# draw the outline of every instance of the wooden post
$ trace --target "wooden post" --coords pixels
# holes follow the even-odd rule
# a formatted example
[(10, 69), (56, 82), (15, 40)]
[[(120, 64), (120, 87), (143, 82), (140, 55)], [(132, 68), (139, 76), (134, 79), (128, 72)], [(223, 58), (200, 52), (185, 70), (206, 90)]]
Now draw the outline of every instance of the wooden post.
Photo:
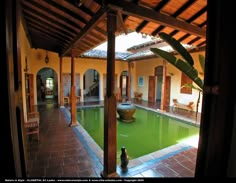
[(60, 76), (60, 107), (64, 106), (64, 94), (63, 79), (62, 70), (62, 66), (63, 62), (62, 64), (63, 60), (61, 56), (60, 58), (60, 74), (59, 72)]
[(164, 110), (165, 112), (166, 108), (166, 61), (163, 60), (163, 73), (162, 77), (163, 75), (162, 80), (162, 92), (161, 107), (160, 105), (161, 110)]
[(116, 143), (117, 145), (116, 138), (116, 131), (117, 127), (116, 120), (116, 99), (114, 95), (115, 75), (115, 42), (116, 20), (116, 13), (109, 11), (107, 14), (107, 32), (108, 36), (107, 63), (107, 80), (106, 93), (104, 105), (104, 169), (102, 173), (101, 174), (102, 177), (117, 177), (118, 175), (116, 172), (116, 159), (117, 161), (116, 154)]
[(226, 177), (232, 178), (236, 176), (236, 163), (235, 159), (236, 149), (236, 109), (235, 111), (236, 98), (234, 84), (235, 74), (235, 56), (230, 43), (233, 43), (234, 31), (232, 22), (232, 18), (234, 15), (234, 6), (232, 1), (228, 1), (226, 2), (219, 0), (212, 1), (208, 0), (207, 3), (207, 29), (206, 58), (204, 76), (203, 99), (200, 128), (199, 141), (196, 165), (195, 177), (200, 178), (204, 177), (208, 178), (213, 177), (217, 178)]
[(70, 101), (71, 107), (71, 121), (70, 126), (76, 126), (79, 124), (77, 124), (76, 105), (76, 94), (75, 77), (75, 66), (74, 53), (72, 49), (71, 60), (71, 88), (70, 99), (71, 103)]

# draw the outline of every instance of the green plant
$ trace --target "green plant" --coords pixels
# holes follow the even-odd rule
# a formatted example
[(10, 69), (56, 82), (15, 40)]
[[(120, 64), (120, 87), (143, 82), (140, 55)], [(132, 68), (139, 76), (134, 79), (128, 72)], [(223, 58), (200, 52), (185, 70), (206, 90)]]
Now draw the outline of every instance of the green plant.
[[(189, 87), (191, 88), (199, 91), (199, 94), (196, 109), (196, 116), (197, 114), (198, 108), (200, 100), (200, 95), (203, 89), (203, 81), (199, 76), (199, 74), (197, 70), (194, 66), (194, 61), (191, 55), (185, 47), (178, 41), (174, 38), (167, 34), (163, 32), (161, 32), (160, 34), (159, 32), (159, 37), (169, 44), (182, 58), (182, 59), (175, 57), (173, 54), (158, 48), (150, 48), (151, 51), (155, 54), (162, 58), (173, 65), (189, 77), (197, 86), (196, 86), (192, 84), (185, 84), (181, 87)], [(200, 66), (201, 66), (203, 72), (204, 72), (205, 58), (204, 56), (200, 54), (199, 57)]]

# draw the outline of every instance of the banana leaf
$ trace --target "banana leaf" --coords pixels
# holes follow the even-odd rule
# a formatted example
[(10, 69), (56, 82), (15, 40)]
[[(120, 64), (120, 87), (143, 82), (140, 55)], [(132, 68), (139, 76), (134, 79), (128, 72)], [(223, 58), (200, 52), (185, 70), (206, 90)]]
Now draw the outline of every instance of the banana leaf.
[(179, 42), (174, 38), (167, 34), (163, 32), (160, 32), (159, 35), (159, 37), (165, 41), (176, 51), (182, 56), (184, 60), (186, 60), (192, 67), (194, 64), (194, 62), (192, 57), (187, 50), (183, 47), (181, 43)]
[(198, 76), (198, 71), (191, 65), (187, 62), (184, 61), (180, 59), (178, 59), (172, 54), (163, 50), (156, 48), (150, 48), (151, 51), (155, 54), (162, 58), (176, 67), (181, 71), (187, 75), (196, 85), (202, 89), (203, 87), (203, 82)]
[(203, 55), (199, 54), (199, 59), (200, 65), (202, 69), (203, 73), (205, 69), (205, 57)]

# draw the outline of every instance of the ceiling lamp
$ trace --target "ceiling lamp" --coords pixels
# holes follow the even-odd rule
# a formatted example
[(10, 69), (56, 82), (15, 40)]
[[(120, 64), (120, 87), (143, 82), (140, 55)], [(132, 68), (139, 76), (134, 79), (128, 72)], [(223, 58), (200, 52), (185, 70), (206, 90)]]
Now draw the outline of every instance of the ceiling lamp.
[(48, 52), (46, 51), (45, 63), (48, 64), (49, 62)]

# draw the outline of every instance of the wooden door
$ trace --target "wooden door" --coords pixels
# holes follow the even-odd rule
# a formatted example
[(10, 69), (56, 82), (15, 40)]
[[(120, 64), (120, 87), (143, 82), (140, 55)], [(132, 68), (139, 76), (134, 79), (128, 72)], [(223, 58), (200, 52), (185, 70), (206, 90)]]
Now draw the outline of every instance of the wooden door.
[(166, 88), (165, 92), (166, 90), (165, 98), (166, 96), (165, 103), (164, 105), (167, 107), (170, 106), (170, 91), (171, 81), (171, 77), (170, 76), (166, 76), (165, 86)]
[(149, 76), (149, 80), (148, 91), (148, 100), (149, 102), (153, 102), (154, 104), (155, 100), (155, 76)]

